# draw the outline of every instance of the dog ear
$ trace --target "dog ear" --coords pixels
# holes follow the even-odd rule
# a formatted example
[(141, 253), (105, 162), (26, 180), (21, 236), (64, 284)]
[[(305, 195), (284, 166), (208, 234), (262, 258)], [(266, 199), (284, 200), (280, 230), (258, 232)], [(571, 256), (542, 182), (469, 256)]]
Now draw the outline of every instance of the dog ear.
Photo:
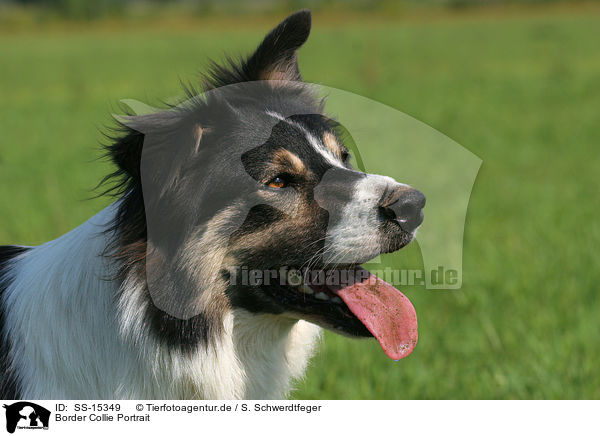
[(247, 59), (246, 66), (247, 72), (252, 80), (281, 80), (300, 81), (301, 77), (297, 60), (297, 51), (306, 41), (310, 33), (311, 25), (311, 13), (307, 10), (302, 10), (291, 15), (284, 20), (267, 35), (252, 56)]
[(297, 60), (297, 51), (304, 43), (310, 34), (311, 22), (311, 13), (307, 10), (302, 10), (289, 16), (270, 32), (251, 56), (239, 62), (228, 59), (228, 65), (221, 65), (213, 63), (209, 72), (204, 78), (205, 89), (212, 89), (243, 82), (263, 80), (274, 80), (301, 81)]
[[(165, 190), (177, 182), (182, 167), (182, 163), (199, 153), (202, 137), (205, 130), (201, 125), (186, 118), (181, 111), (172, 110), (140, 115), (131, 115), (115, 117), (120, 126), (117, 133), (123, 132), (121, 137), (115, 136), (113, 143), (106, 146), (106, 153), (117, 166), (119, 171), (111, 176), (127, 176), (136, 180), (141, 181), (143, 173), (152, 174), (147, 181), (152, 181), (153, 192), (158, 192), (158, 186)], [(150, 189), (149, 185), (144, 189)]]

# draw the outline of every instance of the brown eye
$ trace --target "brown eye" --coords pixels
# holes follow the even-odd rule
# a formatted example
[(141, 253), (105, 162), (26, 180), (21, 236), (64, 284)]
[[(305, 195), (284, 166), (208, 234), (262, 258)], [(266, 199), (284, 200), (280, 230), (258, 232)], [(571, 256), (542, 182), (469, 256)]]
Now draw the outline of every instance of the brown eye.
[(268, 184), (268, 186), (272, 188), (279, 189), (286, 187), (287, 184), (285, 180), (281, 177), (274, 177)]

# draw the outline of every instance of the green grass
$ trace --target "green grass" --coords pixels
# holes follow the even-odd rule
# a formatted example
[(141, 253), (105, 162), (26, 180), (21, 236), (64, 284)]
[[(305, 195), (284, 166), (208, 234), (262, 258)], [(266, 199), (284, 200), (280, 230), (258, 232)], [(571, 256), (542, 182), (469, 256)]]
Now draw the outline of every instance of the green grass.
[[(323, 347), (293, 396), (300, 399), (443, 398), (600, 398), (600, 302), (598, 296), (600, 226), (598, 216), (600, 68), (598, 8), (573, 9), (562, 12), (466, 16), (437, 16), (435, 20), (336, 20), (333, 25), (316, 17), (314, 33), (300, 55), (304, 78), (361, 94), (404, 111), (443, 132), (484, 160), (473, 190), (465, 230), (463, 286), (461, 291), (406, 290), (419, 314), (420, 341), (412, 356), (397, 363), (387, 359), (374, 341), (354, 341), (327, 333)], [(234, 53), (252, 50), (266, 29), (262, 26), (191, 27), (123, 30), (117, 27), (0, 35), (0, 243), (37, 244), (67, 232), (107, 204), (109, 199), (88, 200), (97, 181), (110, 169), (104, 162), (93, 162), (101, 136), (98, 129), (109, 121), (119, 99), (132, 98), (153, 104), (181, 94), (178, 79), (193, 79), (208, 57), (220, 57), (223, 50)], [(362, 151), (378, 159), (377, 149)]]

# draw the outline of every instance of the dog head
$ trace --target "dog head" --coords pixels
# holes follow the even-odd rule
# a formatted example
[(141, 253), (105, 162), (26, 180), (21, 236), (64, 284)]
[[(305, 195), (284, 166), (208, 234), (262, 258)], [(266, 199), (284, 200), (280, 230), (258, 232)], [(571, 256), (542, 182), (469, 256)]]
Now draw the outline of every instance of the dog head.
[[(305, 319), (350, 336), (376, 335), (390, 356), (399, 358), (409, 353), (416, 342), (416, 316), (408, 300), (400, 293), (358, 266), (382, 253), (396, 251), (410, 242), (422, 221), (425, 198), (419, 191), (385, 176), (364, 173), (352, 167), (344, 129), (324, 113), (324, 104), (312, 86), (301, 81), (296, 52), (310, 35), (310, 13), (304, 10), (288, 17), (266, 36), (255, 52), (245, 60), (225, 66), (215, 65), (206, 79), (204, 96), (199, 97), (190, 92), (190, 99), (180, 105), (151, 115), (127, 117), (123, 122), (127, 134), (108, 149), (119, 168), (124, 194), (116, 227), (119, 231), (120, 255), (129, 268), (144, 259), (144, 272), (158, 330), (164, 330), (168, 320), (179, 333), (189, 323), (216, 327), (224, 312), (234, 307), (257, 313), (270, 313), (293, 319)], [(289, 279), (302, 273), (302, 281)]]

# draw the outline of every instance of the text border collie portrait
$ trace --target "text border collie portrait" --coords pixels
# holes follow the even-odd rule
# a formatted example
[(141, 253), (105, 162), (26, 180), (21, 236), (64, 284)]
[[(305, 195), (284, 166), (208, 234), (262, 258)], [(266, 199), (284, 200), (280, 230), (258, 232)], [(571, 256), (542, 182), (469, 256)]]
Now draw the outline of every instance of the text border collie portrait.
[[(312, 14), (305, 10), (292, 14), (272, 30), (250, 56), (213, 65), (196, 87), (186, 87), (186, 101), (146, 115), (126, 114), (118, 118), (118, 126), (110, 132), (106, 152), (115, 169), (101, 184), (115, 201), (79, 227), (56, 239), (35, 247), (15, 245), (0, 247), (0, 397), (7, 399), (287, 399), (295, 380), (301, 379), (318, 345), (322, 328), (353, 338), (375, 337), (386, 355), (397, 361), (409, 355), (417, 344), (417, 315), (410, 301), (398, 290), (360, 266), (379, 255), (397, 251), (411, 242), (422, 222), (425, 196), (417, 189), (385, 175), (369, 174), (352, 167), (345, 129), (326, 112), (326, 100), (301, 78), (296, 53), (309, 36)], [(249, 282), (236, 274), (248, 270), (275, 271), (270, 282)], [(336, 281), (319, 281), (320, 272), (339, 276)], [(291, 283), (290, 270), (303, 277)]]

